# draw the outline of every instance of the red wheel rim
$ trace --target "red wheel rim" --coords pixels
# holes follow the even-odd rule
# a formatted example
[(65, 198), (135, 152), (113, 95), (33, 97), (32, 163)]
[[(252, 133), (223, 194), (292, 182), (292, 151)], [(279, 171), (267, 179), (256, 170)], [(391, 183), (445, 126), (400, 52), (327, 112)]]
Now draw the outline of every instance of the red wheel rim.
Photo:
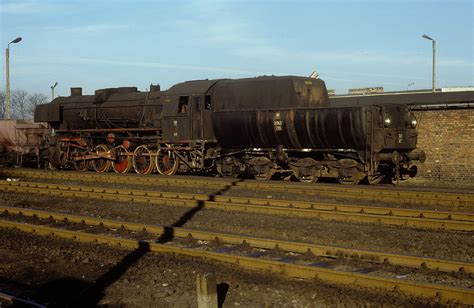
[(114, 167), (115, 171), (119, 173), (123, 173), (126, 172), (127, 168), (128, 168), (130, 163), (129, 162), (126, 158), (122, 158), (122, 157), (118, 159), (120, 161), (114, 163)]
[(135, 150), (133, 160), (133, 166), (136, 172), (140, 174), (148, 174), (152, 172), (153, 170), (153, 164), (152, 157), (148, 155), (142, 155), (145, 154), (150, 154), (150, 152), (147, 147), (143, 146), (140, 146)]
[(130, 157), (129, 155), (128, 157), (128, 152), (123, 146), (119, 146), (115, 148), (116, 158), (114, 162), (113, 163), (113, 168), (116, 173), (126, 173), (130, 170), (132, 163)]

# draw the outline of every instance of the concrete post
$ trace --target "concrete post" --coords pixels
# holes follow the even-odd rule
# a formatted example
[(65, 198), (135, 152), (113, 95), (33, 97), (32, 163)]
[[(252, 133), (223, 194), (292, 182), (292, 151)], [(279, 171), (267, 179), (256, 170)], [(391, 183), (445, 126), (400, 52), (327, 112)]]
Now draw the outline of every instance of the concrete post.
[(214, 275), (207, 273), (202, 275), (200, 274), (197, 275), (197, 298), (198, 308), (218, 308), (218, 300), (216, 283), (216, 279)]
[(432, 40), (432, 50), (433, 54), (432, 59), (432, 92), (435, 92), (436, 90), (436, 75), (435, 71), (436, 61), (436, 41), (434, 40)]
[(9, 64), (9, 45), (6, 49), (6, 94), (4, 115), (4, 119), (8, 119), (7, 120), (11, 118), (11, 107), (10, 88), (10, 83)]

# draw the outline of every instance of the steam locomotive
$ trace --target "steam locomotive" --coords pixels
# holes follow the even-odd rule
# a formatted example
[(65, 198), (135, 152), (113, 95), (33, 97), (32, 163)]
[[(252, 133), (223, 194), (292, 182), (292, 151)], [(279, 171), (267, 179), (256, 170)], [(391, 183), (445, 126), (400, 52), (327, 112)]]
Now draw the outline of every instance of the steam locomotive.
[(51, 103), (37, 106), (35, 113), (35, 122), (48, 122), (52, 129), (48, 158), (50, 163), (59, 168), (72, 168), (82, 171), (92, 169), (98, 172), (106, 172), (112, 169), (119, 174), (133, 171), (140, 174), (148, 174), (156, 171), (164, 176), (180, 173), (202, 173), (233, 177), (243, 174), (259, 179), (268, 179), (279, 176), (291, 176), (302, 182), (314, 182), (321, 178), (334, 178), (343, 183), (357, 183), (365, 178), (371, 185), (384, 179), (401, 179), (406, 175), (414, 176), (416, 172), (414, 161), (424, 162), (425, 152), (416, 149), (417, 135), (417, 119), (406, 105), (398, 105), (331, 106), (324, 81), (315, 78), (292, 76), (264, 76), (254, 78), (186, 81), (161, 92), (159, 85), (150, 85), (150, 91), (142, 92), (135, 87), (111, 88), (96, 90), (94, 95), (82, 95), (82, 88), (71, 88), (71, 96), (55, 98)]

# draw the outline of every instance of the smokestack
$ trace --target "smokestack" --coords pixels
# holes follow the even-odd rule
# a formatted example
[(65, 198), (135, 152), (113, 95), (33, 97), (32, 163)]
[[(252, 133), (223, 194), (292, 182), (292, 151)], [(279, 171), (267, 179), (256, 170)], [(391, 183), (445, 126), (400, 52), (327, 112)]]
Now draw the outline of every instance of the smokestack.
[(153, 85), (155, 84), (150, 84), (150, 92), (156, 91), (160, 91), (160, 86), (159, 84)]
[(80, 87), (72, 87), (71, 89), (70, 87), (71, 93), (71, 97), (74, 96), (82, 96), (82, 88)]

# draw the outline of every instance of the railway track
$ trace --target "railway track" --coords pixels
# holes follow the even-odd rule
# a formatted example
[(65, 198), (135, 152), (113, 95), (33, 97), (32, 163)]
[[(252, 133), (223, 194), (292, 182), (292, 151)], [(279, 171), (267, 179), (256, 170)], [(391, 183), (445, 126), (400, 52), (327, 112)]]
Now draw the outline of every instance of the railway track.
[[(445, 271), (464, 271), (472, 274), (474, 267), (473, 263), (459, 262), (377, 252), (281, 241), (185, 229), (176, 227), (165, 227), (155, 226), (59, 213), (54, 213), (36, 210), (1, 206), (0, 227), (13, 228), (40, 235), (53, 235), (85, 242), (103, 243), (136, 249), (145, 249), (155, 252), (172, 253), (204, 258), (236, 264), (249, 269), (257, 269), (280, 273), (293, 277), (308, 279), (316, 278), (332, 283), (381, 288), (389, 291), (396, 290), (407, 293), (436, 299), (443, 303), (453, 303), (474, 304), (474, 289), (395, 278), (372, 274), (362, 274), (364, 267), (344, 270), (329, 268), (322, 262), (314, 262), (314, 257), (344, 257), (348, 259), (356, 258), (362, 262), (388, 264), (412, 267), (421, 267)], [(279, 256), (265, 253), (262, 249), (284, 251), (287, 255)], [(247, 245), (260, 250), (239, 249)], [(211, 240), (215, 245), (210, 245)]]
[(18, 169), (1, 170), (3, 174), (12, 177), (21, 177), (41, 179), (61, 179), (73, 181), (92, 182), (124, 183), (145, 185), (191, 187), (189, 188), (204, 187), (218, 190), (231, 186), (233, 190), (259, 190), (273, 192), (300, 194), (339, 199), (356, 199), (360, 200), (397, 203), (417, 205), (438, 205), (462, 207), (474, 207), (474, 194), (467, 191), (457, 192), (451, 192), (439, 190), (431, 191), (422, 190), (417, 188), (404, 189), (389, 187), (360, 186), (355, 185), (351, 186), (342, 185), (297, 183), (248, 180), (239, 181), (220, 178), (207, 178), (179, 176), (169, 176), (122, 174), (105, 173), (53, 171)]
[(141, 202), (156, 205), (166, 205), (190, 207), (195, 207), (201, 202), (209, 209), (289, 216), (364, 223), (375, 223), (408, 227), (462, 231), (474, 231), (474, 213), (444, 212), (425, 210), (405, 209), (341, 204), (253, 198), (216, 195), (196, 194), (152, 191), (131, 189), (122, 189), (72, 185), (61, 185), (48, 183), (28, 182), (0, 182), (0, 190), (72, 197), (78, 197), (127, 202)]
[[(280, 249), (286, 252), (312, 255), (331, 258), (343, 258), (350, 259), (415, 268), (422, 268), (442, 271), (447, 272), (459, 272), (474, 273), (474, 263), (453, 261), (433, 258), (426, 258), (400, 254), (393, 254), (374, 251), (348, 248), (333, 246), (318, 245), (307, 243), (300, 243), (285, 241), (227, 234), (195, 230), (177, 227), (173, 227), (173, 236), (180, 238), (186, 238), (190, 237), (196, 240), (209, 241), (218, 241), (227, 244), (237, 245), (245, 243), (253, 247), (265, 249)], [(165, 232), (166, 227), (121, 221), (45, 211), (33, 209), (21, 208), (4, 206), (0, 206), (0, 213), (6, 215), (18, 215), (56, 221), (63, 221), (94, 226), (100, 226), (137, 232), (146, 232), (155, 235), (161, 235)]]

